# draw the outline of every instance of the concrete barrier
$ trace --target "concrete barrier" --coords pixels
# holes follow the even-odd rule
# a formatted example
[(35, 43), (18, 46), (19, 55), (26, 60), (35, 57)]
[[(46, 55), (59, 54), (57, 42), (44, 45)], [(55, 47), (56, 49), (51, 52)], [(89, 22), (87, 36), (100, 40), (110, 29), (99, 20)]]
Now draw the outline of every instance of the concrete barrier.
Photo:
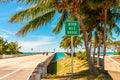
[[(50, 63), (54, 56), (54, 54), (49, 57), (43, 62), (42, 62), (39, 64), (37, 66), (34, 70), (31, 75), (28, 79), (29, 80), (40, 80), (45, 77), (45, 76), (47, 73), (47, 67), (49, 63)], [(49, 54), (48, 53), (48, 55), (49, 55)]]
[(105, 63), (104, 61), (105, 65), (104, 63), (105, 67), (105, 71), (106, 69), (111, 76), (113, 80), (120, 80), (120, 61), (119, 63), (120, 59), (120, 56), (106, 56), (105, 59)]

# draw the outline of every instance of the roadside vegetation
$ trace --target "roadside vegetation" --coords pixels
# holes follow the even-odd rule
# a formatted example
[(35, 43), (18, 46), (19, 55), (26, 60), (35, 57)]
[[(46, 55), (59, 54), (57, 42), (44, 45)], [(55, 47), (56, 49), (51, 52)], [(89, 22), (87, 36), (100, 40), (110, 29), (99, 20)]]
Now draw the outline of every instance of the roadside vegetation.
[(120, 41), (114, 41), (112, 42), (108, 42), (107, 44), (107, 48), (112, 49), (110, 50), (114, 51), (115, 55), (120, 55)]
[(1, 37), (0, 38), (0, 55), (7, 55), (18, 54), (22, 54), (22, 52), (18, 51), (21, 49), (21, 45), (20, 47), (17, 42), (8, 42)]
[[(84, 55), (79, 56), (81, 55), (74, 57), (74, 80), (112, 80), (111, 78), (107, 73), (106, 71), (104, 74), (103, 74), (100, 67), (99, 69), (98, 67), (98, 69), (100, 73), (98, 75), (92, 74), (89, 72), (89, 69), (87, 61), (85, 57), (82, 56)], [(45, 79), (46, 80), (69, 80), (71, 77), (72, 76), (68, 73), (71, 73), (71, 59), (68, 55), (66, 58), (59, 60), (56, 62), (51, 63), (48, 68), (48, 74)], [(77, 56), (79, 54), (78, 52)]]

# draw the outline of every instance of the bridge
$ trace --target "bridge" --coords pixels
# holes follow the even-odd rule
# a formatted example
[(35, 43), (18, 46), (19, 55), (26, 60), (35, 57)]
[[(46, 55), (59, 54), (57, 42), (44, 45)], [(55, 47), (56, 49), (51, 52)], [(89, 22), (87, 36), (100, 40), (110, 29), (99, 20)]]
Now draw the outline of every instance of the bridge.
[(120, 56), (118, 55), (114, 56), (105, 56), (105, 61), (104, 66), (105, 64), (105, 71), (106, 69), (111, 76), (113, 80), (120, 80)]
[(50, 53), (47, 55), (39, 54), (26, 56), (20, 57), (10, 58), (4, 59), (0, 59), (0, 80), (39, 80), (43, 78), (47, 72), (47, 67), (50, 62), (54, 56), (54, 53)]

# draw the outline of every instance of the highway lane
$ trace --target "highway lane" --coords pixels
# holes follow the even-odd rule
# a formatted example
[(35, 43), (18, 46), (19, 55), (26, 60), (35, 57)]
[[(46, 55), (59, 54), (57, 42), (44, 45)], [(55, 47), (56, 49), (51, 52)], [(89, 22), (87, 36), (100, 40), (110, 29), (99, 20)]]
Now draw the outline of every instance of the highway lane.
[(54, 54), (49, 54), (48, 56), (40, 54), (36, 55), (33, 55), (20, 57), (5, 59), (1, 59), (0, 62), (0, 80), (26, 80), (28, 77), (32, 72), (37, 65), (42, 62), (46, 60), (49, 56), (53, 55)]

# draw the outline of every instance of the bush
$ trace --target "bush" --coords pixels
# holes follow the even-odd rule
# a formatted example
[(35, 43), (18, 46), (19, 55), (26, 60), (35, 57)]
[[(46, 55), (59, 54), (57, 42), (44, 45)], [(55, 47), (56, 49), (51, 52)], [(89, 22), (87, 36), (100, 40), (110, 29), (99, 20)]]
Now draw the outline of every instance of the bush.
[(120, 52), (114, 52), (115, 55), (120, 55)]
[(87, 60), (86, 52), (82, 52), (80, 51), (76, 53), (76, 57), (82, 60)]

